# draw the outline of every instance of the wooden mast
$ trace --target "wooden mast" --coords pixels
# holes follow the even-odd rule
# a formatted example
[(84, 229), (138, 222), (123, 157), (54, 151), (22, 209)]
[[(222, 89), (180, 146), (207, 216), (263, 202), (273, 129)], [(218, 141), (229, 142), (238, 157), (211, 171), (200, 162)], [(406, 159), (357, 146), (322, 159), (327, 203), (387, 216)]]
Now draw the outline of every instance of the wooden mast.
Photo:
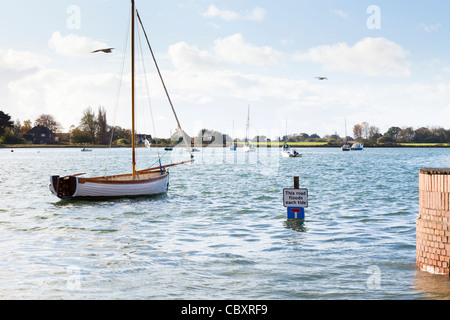
[(132, 107), (132, 130), (131, 135), (132, 139), (132, 157), (133, 179), (134, 179), (136, 175), (136, 167), (135, 144), (135, 1), (131, 0), (132, 4), (131, 32), (132, 36), (131, 44), (132, 50), (131, 55), (132, 87), (132, 91), (131, 95), (132, 97), (131, 101)]

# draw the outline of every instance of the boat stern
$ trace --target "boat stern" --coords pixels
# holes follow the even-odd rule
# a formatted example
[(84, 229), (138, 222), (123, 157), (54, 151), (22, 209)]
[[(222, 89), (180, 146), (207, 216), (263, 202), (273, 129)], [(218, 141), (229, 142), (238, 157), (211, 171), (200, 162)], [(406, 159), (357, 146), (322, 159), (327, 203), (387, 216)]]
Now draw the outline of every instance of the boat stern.
[(49, 190), (60, 199), (68, 199), (72, 198), (75, 194), (77, 190), (78, 182), (78, 178), (72, 176), (70, 177), (61, 177), (56, 175), (50, 177)]

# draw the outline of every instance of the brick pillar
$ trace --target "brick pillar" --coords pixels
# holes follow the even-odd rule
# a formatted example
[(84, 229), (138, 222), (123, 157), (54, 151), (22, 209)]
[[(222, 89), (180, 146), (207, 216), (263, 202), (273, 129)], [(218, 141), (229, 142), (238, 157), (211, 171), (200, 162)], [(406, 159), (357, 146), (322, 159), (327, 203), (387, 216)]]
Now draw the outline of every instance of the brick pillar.
[(416, 259), (418, 267), (425, 271), (436, 274), (449, 274), (450, 268), (450, 210), (449, 206), (450, 198), (450, 169), (442, 169), (426, 168), (420, 170), (419, 177), (419, 215), (416, 222)]

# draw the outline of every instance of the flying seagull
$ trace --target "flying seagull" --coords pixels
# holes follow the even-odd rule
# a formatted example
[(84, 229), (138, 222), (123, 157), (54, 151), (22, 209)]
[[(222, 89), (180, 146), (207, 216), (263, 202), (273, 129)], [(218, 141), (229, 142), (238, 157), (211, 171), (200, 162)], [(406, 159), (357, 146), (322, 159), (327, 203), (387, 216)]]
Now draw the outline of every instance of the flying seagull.
[(321, 80), (328, 80), (327, 77), (315, 77), (316, 79)]
[(107, 53), (112, 53), (112, 50), (115, 48), (107, 48), (105, 49), (101, 49), (90, 52), (93, 53), (102, 52)]

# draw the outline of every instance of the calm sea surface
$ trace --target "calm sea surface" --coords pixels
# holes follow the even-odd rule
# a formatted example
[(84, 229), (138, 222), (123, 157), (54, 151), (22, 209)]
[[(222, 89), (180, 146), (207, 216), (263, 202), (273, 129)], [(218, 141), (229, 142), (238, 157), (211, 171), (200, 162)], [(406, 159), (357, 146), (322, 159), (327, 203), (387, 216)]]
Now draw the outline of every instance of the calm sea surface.
[[(102, 176), (108, 168), (108, 175), (130, 170), (130, 149), (95, 149), (90, 153), (76, 149), (0, 149), (0, 299), (275, 299), (450, 299), (450, 282), (448, 277), (427, 274), (417, 269), (415, 262), (415, 224), (418, 213), (418, 172), (422, 167), (450, 167), (450, 149), (367, 149), (361, 152), (343, 152), (336, 148), (297, 149), (304, 157), (287, 159), (281, 157), (278, 149), (261, 149), (251, 154), (219, 148), (205, 148), (197, 153), (195, 164), (171, 168), (170, 187), (167, 195), (146, 198), (93, 201), (61, 201), (48, 191), (49, 175), (85, 173), (89, 176)], [(293, 176), (300, 176), (300, 187), (309, 189), (309, 204), (304, 221), (287, 221), (282, 201), (282, 189), (293, 187)], [(155, 163), (157, 150), (138, 149), (139, 170)], [(168, 153), (159, 149), (165, 163), (185, 160), (188, 155), (181, 149)]]

